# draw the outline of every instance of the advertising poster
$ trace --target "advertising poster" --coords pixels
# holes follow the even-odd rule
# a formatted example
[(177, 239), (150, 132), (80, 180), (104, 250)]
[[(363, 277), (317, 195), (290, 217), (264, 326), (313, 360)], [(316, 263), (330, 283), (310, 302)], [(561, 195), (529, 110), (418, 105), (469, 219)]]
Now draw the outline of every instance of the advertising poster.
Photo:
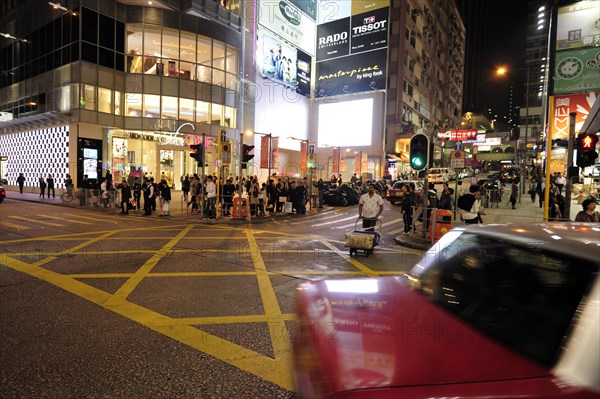
[(271, 144), (271, 152), (272, 166), (273, 168), (277, 168), (279, 167), (278, 156), (278, 144), (279, 138), (277, 137), (272, 137)]
[(361, 170), (361, 161), (362, 163), (361, 157), (361, 153), (356, 153), (355, 156), (355, 169), (354, 173), (358, 174), (356, 175), (359, 176), (360, 176)]
[(332, 148), (332, 161), (333, 159), (332, 172), (334, 172), (339, 173), (340, 169), (340, 149), (336, 147), (337, 148)]
[(309, 17), (315, 22), (317, 18), (317, 0), (289, 0), (289, 2), (293, 4), (305, 14)]
[(345, 155), (341, 157), (340, 162), (340, 172), (345, 172), (346, 170), (346, 157)]
[(302, 170), (306, 170), (307, 168), (307, 152), (308, 144), (305, 140), (301, 142), (300, 155), (300, 169)]
[(388, 8), (383, 8), (361, 14), (352, 16), (351, 23), (351, 53), (355, 53), (377, 49), (387, 46), (388, 29)]
[(318, 25), (317, 30), (317, 41), (316, 56), (318, 61), (321, 61), (347, 55), (349, 54), (350, 42), (349, 40), (350, 36), (350, 17)]
[(352, 4), (351, 9), (352, 15), (356, 15), (375, 10), (384, 8), (388, 8), (390, 4), (390, 0), (360, 0), (356, 1), (352, 1), (351, 4)]
[(591, 46), (596, 46), (600, 45), (600, 1), (581, 1), (568, 6), (558, 8), (556, 47), (557, 50), (570, 49)]
[(600, 92), (592, 92), (590, 93), (583, 93), (551, 97), (550, 108), (550, 128), (553, 139), (566, 139), (569, 137), (570, 117), (571, 112), (577, 112), (576, 121), (575, 134), (579, 133), (597, 98)]
[(262, 26), (270, 30), (300, 49), (311, 55), (314, 55), (315, 33), (315, 21), (308, 17), (295, 6), (291, 3), (285, 0), (260, 0), (259, 7), (258, 23)]
[(600, 47), (581, 50), (560, 51), (556, 53), (556, 63), (554, 87), (554, 94), (562, 94), (578, 92), (588, 92), (600, 89)]
[(363, 153), (362, 156), (362, 171), (365, 172), (368, 170), (368, 155), (367, 153)]
[(385, 89), (386, 85), (386, 76), (387, 48), (367, 52), (317, 63), (316, 70), (316, 88), (315, 97), (324, 97), (345, 94)]
[(262, 136), (261, 138), (260, 163), (260, 168), (267, 169), (269, 168), (269, 137), (267, 136)]
[(269, 78), (292, 88), (297, 92), (307, 97), (310, 93), (310, 79), (311, 57), (307, 54), (297, 50), (263, 31), (260, 31), (257, 36), (257, 72), (264, 78)]

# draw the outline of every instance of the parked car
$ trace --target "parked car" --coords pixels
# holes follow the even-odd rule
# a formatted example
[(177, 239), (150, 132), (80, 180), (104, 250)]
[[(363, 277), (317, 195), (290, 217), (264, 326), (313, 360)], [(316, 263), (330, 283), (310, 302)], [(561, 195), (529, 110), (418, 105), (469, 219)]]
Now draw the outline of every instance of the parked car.
[(0, 203), (4, 200), (6, 196), (6, 192), (2, 184), (0, 184)]
[(407, 188), (410, 183), (414, 184), (417, 192), (418, 193), (422, 192), (423, 188), (422, 182), (418, 181), (396, 181), (390, 190), (388, 190), (385, 199), (387, 199), (392, 205), (401, 203), (408, 188)]
[(393, 277), (324, 280), (303, 283), (296, 289), (300, 330), (294, 343), (296, 388), (301, 397), (370, 398), (516, 398), (562, 398), (579, 399), (600, 398), (600, 260), (598, 256), (600, 224), (480, 225), (456, 228), (444, 235), (406, 275)]
[(448, 168), (431, 168), (428, 172), (428, 181), (431, 182), (440, 184), (444, 182), (444, 177), (449, 180), (454, 179), (455, 175), (454, 169)]
[(477, 185), (479, 188), (483, 185), (486, 190), (502, 190), (503, 186), (500, 180), (496, 179), (492, 179), (488, 178), (489, 179), (482, 179), (478, 180)]
[(582, 174), (583, 172), (584, 177), (599, 177), (600, 175), (600, 164), (596, 164), (587, 167), (583, 169)]

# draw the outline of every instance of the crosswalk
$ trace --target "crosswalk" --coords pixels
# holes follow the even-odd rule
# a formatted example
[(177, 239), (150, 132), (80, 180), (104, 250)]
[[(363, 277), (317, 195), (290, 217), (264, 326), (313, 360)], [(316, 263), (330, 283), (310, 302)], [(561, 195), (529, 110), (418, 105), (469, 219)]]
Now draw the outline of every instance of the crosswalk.
[[(358, 216), (356, 207), (351, 208), (327, 208), (316, 214), (304, 216), (299, 216), (282, 223), (286, 225), (295, 227), (302, 226), (313, 228), (318, 231), (329, 230), (339, 230), (350, 231), (355, 228), (362, 229), (362, 225), (361, 221), (357, 221)], [(383, 235), (394, 236), (401, 234), (404, 230), (404, 223), (401, 213), (387, 210), (383, 214), (381, 227)]]
[(37, 213), (22, 215), (2, 215), (0, 222), (0, 229), (12, 231), (16, 230), (21, 231), (29, 230), (39, 228), (67, 228), (73, 226), (86, 226), (90, 227), (95, 226), (104, 226), (108, 225), (113, 226), (127, 222), (130, 223), (143, 223), (147, 220), (140, 217), (122, 217), (118, 215), (108, 215), (104, 214), (96, 216), (94, 215), (87, 216), (84, 214), (75, 213), (53, 214), (47, 212), (45, 213)]

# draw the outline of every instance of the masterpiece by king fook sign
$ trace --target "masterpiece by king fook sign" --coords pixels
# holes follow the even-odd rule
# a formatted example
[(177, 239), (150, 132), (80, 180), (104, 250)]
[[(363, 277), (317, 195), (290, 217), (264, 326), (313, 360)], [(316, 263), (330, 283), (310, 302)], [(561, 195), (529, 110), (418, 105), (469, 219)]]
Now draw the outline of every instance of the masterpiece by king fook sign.
[(551, 110), (550, 127), (552, 139), (566, 139), (569, 137), (570, 117), (570, 112), (576, 112), (575, 135), (579, 133), (592, 108), (592, 107), (598, 96), (599, 92), (591, 92), (589, 93), (580, 93), (567, 95), (555, 96), (551, 96)]

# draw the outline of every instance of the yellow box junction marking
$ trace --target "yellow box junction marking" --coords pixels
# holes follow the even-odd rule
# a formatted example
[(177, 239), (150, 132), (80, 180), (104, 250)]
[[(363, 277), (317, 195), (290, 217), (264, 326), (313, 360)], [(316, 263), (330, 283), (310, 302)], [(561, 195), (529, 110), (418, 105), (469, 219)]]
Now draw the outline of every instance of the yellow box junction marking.
[(33, 219), (21, 216), (7, 216), (13, 219), (25, 221), (37, 224), (45, 225), (55, 227), (63, 227), (66, 225), (56, 223)]
[(13, 223), (4, 221), (0, 221), (0, 225), (3, 225), (7, 227), (14, 228), (21, 230), (29, 230), (30, 228), (30, 227)]

